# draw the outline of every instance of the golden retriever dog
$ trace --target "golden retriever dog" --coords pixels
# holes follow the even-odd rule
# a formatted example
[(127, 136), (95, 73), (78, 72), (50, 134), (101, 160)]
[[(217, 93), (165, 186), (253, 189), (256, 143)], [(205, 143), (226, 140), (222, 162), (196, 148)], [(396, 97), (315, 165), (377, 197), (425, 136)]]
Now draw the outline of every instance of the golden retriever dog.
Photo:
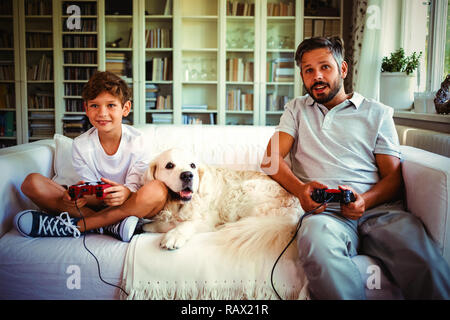
[(218, 231), (217, 236), (228, 249), (239, 248), (241, 254), (248, 254), (256, 244), (265, 250), (271, 247), (279, 253), (280, 245), (287, 243), (292, 236), (299, 218), (303, 211), (297, 198), (289, 193), (276, 182), (262, 172), (250, 171), (237, 171), (227, 168), (208, 166), (197, 161), (194, 156), (185, 151), (178, 149), (171, 149), (163, 152), (152, 161), (143, 177), (144, 183), (153, 179), (163, 181), (169, 190), (169, 198), (163, 210), (153, 218), (153, 222), (144, 225), (143, 230), (147, 232), (165, 233), (160, 243), (161, 247), (170, 250), (180, 248), (195, 234), (201, 232)]

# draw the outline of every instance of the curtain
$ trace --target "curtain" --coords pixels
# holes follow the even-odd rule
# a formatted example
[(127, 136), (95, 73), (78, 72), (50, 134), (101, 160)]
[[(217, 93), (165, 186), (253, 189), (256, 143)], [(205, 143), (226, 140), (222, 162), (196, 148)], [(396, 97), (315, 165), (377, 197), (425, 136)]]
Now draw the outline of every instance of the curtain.
[(356, 84), (356, 76), (358, 72), (358, 64), (361, 50), (364, 31), (366, 13), (368, 4), (368, 0), (354, 0), (353, 3), (352, 21), (350, 29), (351, 36), (349, 44), (347, 48), (346, 59), (349, 65), (349, 72), (347, 76), (346, 83), (346, 92), (353, 92)]
[(353, 90), (358, 92), (367, 98), (379, 100), (379, 83), (382, 57), (388, 55), (399, 47), (402, 30), (401, 26), (402, 22), (401, 18), (402, 0), (355, 0), (355, 7), (354, 18), (356, 22), (354, 26), (355, 30), (353, 48)]

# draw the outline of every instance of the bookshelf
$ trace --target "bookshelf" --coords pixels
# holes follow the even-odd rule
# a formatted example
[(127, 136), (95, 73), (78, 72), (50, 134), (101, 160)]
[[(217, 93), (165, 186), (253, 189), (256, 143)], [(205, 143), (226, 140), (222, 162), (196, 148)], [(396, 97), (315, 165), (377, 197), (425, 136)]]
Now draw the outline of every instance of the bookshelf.
[(19, 2), (19, 24), (25, 28), (21, 28), (19, 37), (21, 45), (21, 50), (24, 54), (21, 57), (21, 79), (22, 87), (21, 91), (22, 121), (23, 134), (22, 138), (23, 142), (30, 142), (42, 139), (52, 138), (55, 132), (56, 119), (55, 118), (55, 88), (54, 77), (53, 8), (52, 0), (25, 0)]
[(156, 1), (146, 0), (144, 4), (144, 17), (143, 48), (142, 52), (145, 62), (145, 69), (143, 91), (142, 99), (145, 110), (143, 117), (145, 123), (162, 124), (175, 124), (174, 106), (174, 45), (173, 32), (174, 28), (173, 1), (169, 0), (165, 1)]
[[(100, 32), (99, 39), (99, 56), (104, 57), (98, 69), (110, 71), (121, 77), (134, 92), (136, 76), (135, 71), (136, 68), (134, 62), (135, 58), (133, 52), (137, 48), (133, 41), (134, 35), (133, 16), (136, 12), (136, 5), (137, 1), (129, 0), (116, 1), (110, 0), (99, 1)], [(132, 107), (129, 115), (123, 119), (123, 123), (132, 125), (134, 122), (134, 113), (136, 100), (132, 95)]]
[(317, 1), (307, 0), (288, 0), (284, 1), (274, 0), (263, 0), (262, 6), (267, 9), (262, 11), (262, 28), (263, 32), (261, 44), (261, 78), (262, 82), (260, 108), (260, 125), (277, 125), (284, 110), (285, 103), (297, 96), (304, 94), (301, 78), (298, 69), (295, 65), (294, 58), (297, 45), (304, 39), (314, 36), (330, 36), (335, 35), (342, 36), (343, 6), (343, 0), (326, 0), (319, 6)]
[(220, 5), (220, 1), (197, 0), (174, 1), (174, 8), (176, 24), (174, 35), (174, 43), (180, 46), (175, 50), (180, 50), (179, 55), (178, 66), (182, 72), (181, 77), (177, 80), (181, 82), (178, 87), (180, 95), (176, 101), (176, 112), (181, 112), (181, 119), (176, 119), (183, 124), (215, 124), (223, 122), (223, 114), (219, 114), (222, 93), (219, 86), (223, 83), (223, 74), (218, 69), (223, 51), (223, 45), (221, 40), (223, 24), (223, 19), (220, 15), (222, 11)]
[(123, 122), (131, 124), (170, 124), (277, 125), (285, 103), (296, 96), (303, 94), (301, 78), (293, 61), (296, 47), (302, 39), (316, 35), (342, 35), (343, 11), (343, 0), (324, 0), (319, 8), (316, 1), (306, 0), (25, 0), (16, 1), (6, 0), (0, 2), (0, 16), (5, 22), (0, 29), (0, 129), (0, 145), (7, 146), (51, 137), (55, 132), (74, 137), (88, 129), (89, 124), (84, 114), (81, 90), (94, 70), (110, 70), (123, 77), (133, 90), (132, 111)]
[(260, 42), (260, 29), (256, 27), (260, 24), (260, 8), (261, 1), (226, 1), (225, 6), (226, 21), (225, 32), (226, 67), (225, 92), (226, 96), (225, 107), (225, 124), (232, 125), (252, 125), (258, 123), (258, 112), (259, 98), (258, 74), (259, 58), (258, 45)]
[(56, 95), (58, 107), (57, 116), (57, 125), (56, 132), (61, 133), (72, 138), (77, 136), (89, 128), (89, 124), (87, 119), (84, 115), (83, 101), (81, 97), (81, 92), (84, 85), (93, 73), (100, 68), (99, 57), (99, 6), (96, 0), (86, 1), (77, 0), (73, 1), (59, 0), (54, 2), (55, 10), (54, 21), (57, 21), (57, 27), (54, 35), (55, 43), (55, 76), (62, 85), (58, 87)]
[(16, 100), (20, 98), (20, 86), (18, 69), (19, 63), (19, 58), (18, 53), (20, 50), (19, 45), (19, 41), (16, 40), (19, 30), (18, 25), (17, 14), (18, 6), (17, 2), (10, 0), (0, 2), (0, 16), (3, 22), (0, 28), (0, 148), (7, 147), (21, 142), (21, 109), (17, 107), (20, 104)]

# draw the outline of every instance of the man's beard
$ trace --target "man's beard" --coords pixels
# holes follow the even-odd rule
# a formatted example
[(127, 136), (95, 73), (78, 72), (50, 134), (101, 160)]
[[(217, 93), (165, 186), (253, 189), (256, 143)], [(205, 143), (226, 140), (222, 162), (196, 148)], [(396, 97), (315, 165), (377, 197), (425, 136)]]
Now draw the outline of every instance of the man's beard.
[[(329, 83), (328, 83), (320, 81), (316, 82), (309, 88), (308, 89), (305, 85), (304, 87), (308, 94), (312, 97), (314, 101), (320, 104), (324, 104), (332, 100), (337, 94), (341, 89), (343, 85), (343, 82), (339, 77), (333, 84), (331, 87)], [(314, 96), (313, 92), (313, 88), (316, 86), (322, 86), (324, 85), (330, 88), (330, 91), (328, 95), (322, 95), (319, 97)]]

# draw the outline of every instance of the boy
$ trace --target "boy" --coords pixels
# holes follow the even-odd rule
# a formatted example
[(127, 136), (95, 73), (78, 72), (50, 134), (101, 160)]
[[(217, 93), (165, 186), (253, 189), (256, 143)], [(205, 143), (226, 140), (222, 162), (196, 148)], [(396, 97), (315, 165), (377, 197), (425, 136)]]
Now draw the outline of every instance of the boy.
[[(82, 180), (78, 183), (102, 181), (112, 186), (104, 190), (106, 194), (102, 200), (96, 199), (95, 195), (85, 195), (75, 201), (71, 199), (66, 189), (48, 178), (38, 173), (28, 174), (21, 187), (22, 191), (43, 211), (27, 210), (17, 213), (14, 223), (18, 231), (25, 236), (36, 237), (61, 236), (71, 236), (78, 237), (82, 232), (91, 231), (109, 234), (125, 242), (129, 242), (134, 233), (139, 218), (148, 218), (158, 213), (163, 207), (167, 198), (167, 190), (164, 184), (158, 181), (152, 181), (143, 186), (140, 185), (140, 177), (146, 169), (150, 160), (147, 153), (149, 149), (146, 145), (142, 133), (130, 126), (122, 124), (122, 118), (127, 116), (131, 110), (130, 90), (122, 79), (110, 72), (96, 72), (84, 87), (82, 94), (86, 114), (93, 127), (74, 140), (72, 150), (72, 164)], [(85, 220), (81, 219), (80, 210)]]

